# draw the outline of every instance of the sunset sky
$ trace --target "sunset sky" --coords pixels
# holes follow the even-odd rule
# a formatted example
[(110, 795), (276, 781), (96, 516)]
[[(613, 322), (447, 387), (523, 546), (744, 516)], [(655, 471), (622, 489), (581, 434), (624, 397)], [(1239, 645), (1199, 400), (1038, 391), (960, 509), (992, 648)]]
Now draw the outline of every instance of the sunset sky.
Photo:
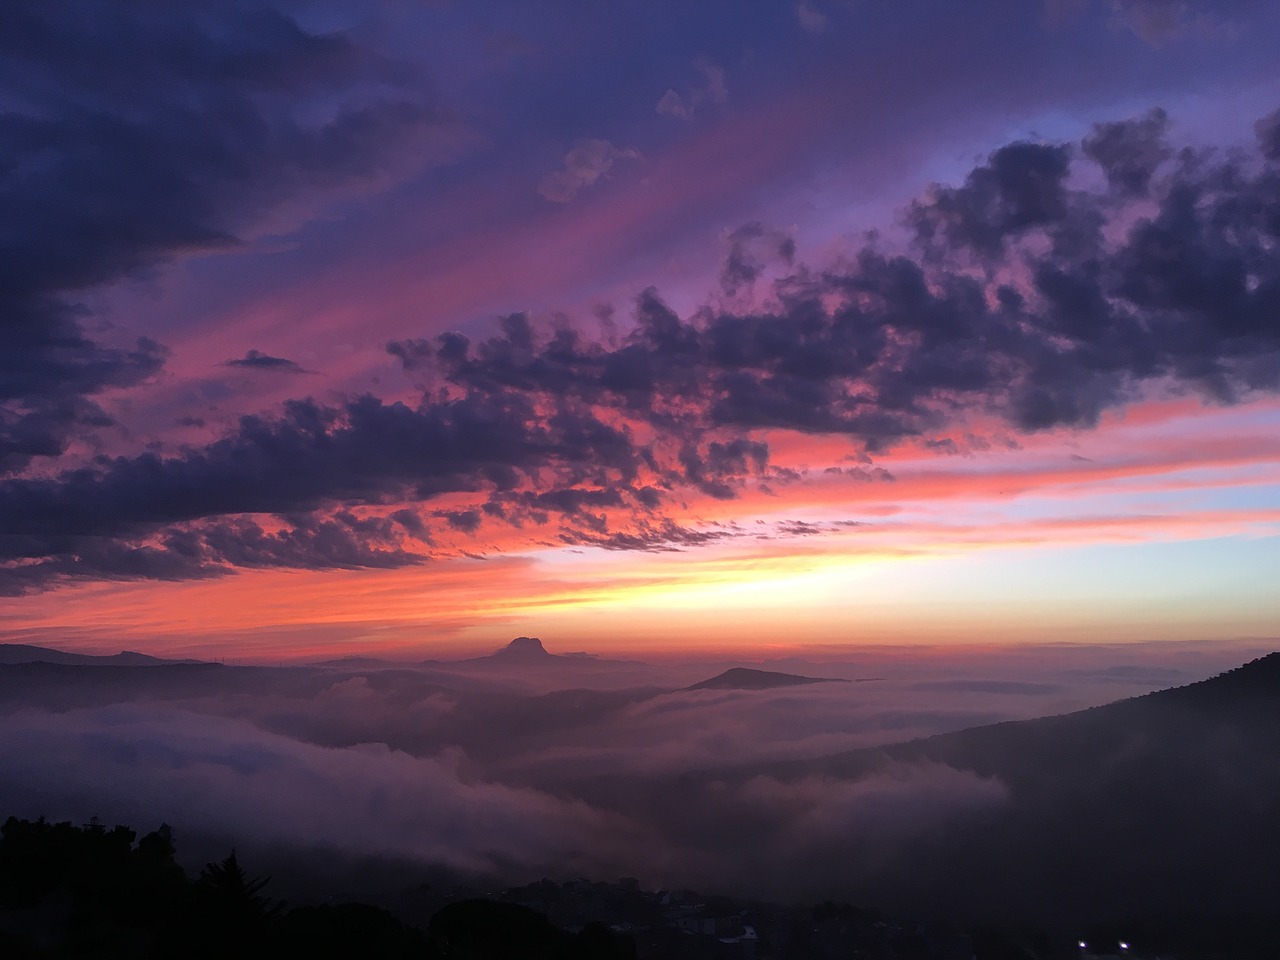
[(268, 662), (360, 654), (418, 659), (488, 650), (518, 634), (597, 654), (833, 655), (852, 646), (1180, 641), (1265, 648), (1280, 636), (1280, 9), (1263, 0), (841, 0), (582, 3), (310, 0), (117, 4), (19, 1), (0, 5), (0, 642)]

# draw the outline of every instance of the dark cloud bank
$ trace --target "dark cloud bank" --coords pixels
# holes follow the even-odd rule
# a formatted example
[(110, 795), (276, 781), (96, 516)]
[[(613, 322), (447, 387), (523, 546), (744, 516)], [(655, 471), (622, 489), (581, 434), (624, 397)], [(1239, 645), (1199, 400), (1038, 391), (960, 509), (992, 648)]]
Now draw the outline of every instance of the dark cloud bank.
[[(773, 690), (689, 690), (667, 683), (627, 687), (626, 679), (658, 676), (650, 666), (602, 661), (518, 667), (482, 662), (376, 669), (12, 664), (0, 668), (0, 797), (6, 813), (176, 824), (267, 859), (270, 848), (321, 849), (320, 859), (372, 856), (499, 881), (522, 881), (544, 875), (639, 876), (646, 882), (784, 899), (836, 897), (907, 912), (1053, 924), (1127, 918), (1274, 917), (1280, 835), (1272, 814), (1280, 793), (1280, 680), (1276, 655), (1212, 681), (1052, 718), (978, 726), (1061, 708), (1064, 691), (1088, 704), (1108, 699), (1109, 682), (1072, 673), (1085, 661), (1129, 671), (1150, 667), (1077, 650), (1070, 667), (1029, 671), (993, 661), (968, 666), (969, 687), (930, 680), (957, 674), (956, 664), (872, 683), (820, 684)], [(991, 692), (991, 670), (1022, 678)], [(591, 675), (608, 686), (562, 688)], [(837, 676), (853, 666), (824, 665)]]
[[(791, 264), (790, 240), (756, 224), (735, 232), (724, 270), (725, 300), (681, 318), (651, 289), (638, 296), (629, 333), (597, 340), (569, 326), (544, 331), (521, 314), (503, 318), (499, 334), (474, 342), (459, 334), (388, 343), (388, 351), (425, 390), (416, 406), (360, 395), (335, 406), (299, 399), (273, 414), (246, 417), (223, 439), (175, 454), (108, 457), (58, 473), (56, 458), (76, 431), (102, 424), (95, 394), (138, 382), (160, 368), (164, 348), (147, 340), (118, 348), (90, 338), (76, 300), (81, 292), (189, 251), (233, 242), (251, 207), (361, 175), (400, 130), (434, 121), (431, 109), (393, 93), (310, 127), (294, 119), (298, 102), (383, 79), (346, 40), (311, 37), (277, 14), (231, 12), (217, 35), (178, 13), (83, 34), (23, 3), (5, 10), (6, 78), (32, 107), (0, 114), (15, 153), (0, 182), (0, 219), (6, 223), (1, 313), (9, 339), (0, 376), (0, 457), (11, 475), (0, 482), (0, 591), (17, 594), (71, 578), (189, 578), (254, 566), (361, 567), (419, 563), (434, 553), (432, 531), (472, 533), (510, 525), (543, 529), (546, 541), (634, 549), (672, 548), (720, 535), (675, 524), (666, 509), (689, 494), (731, 499), (748, 478), (782, 479), (761, 433), (772, 428), (844, 437), (864, 457), (910, 439), (937, 440), (968, 416), (993, 416), (1015, 431), (1092, 427), (1103, 412), (1152, 391), (1190, 391), (1222, 404), (1243, 401), (1280, 384), (1280, 112), (1257, 122), (1258, 150), (1226, 153), (1174, 149), (1163, 112), (1099, 125), (1079, 144), (1009, 143), (955, 186), (935, 186), (905, 210), (915, 243), (910, 254), (888, 254), (873, 244), (826, 270), (792, 266), (772, 287), (771, 307), (733, 308), (771, 261)], [(403, 508), (448, 493), (472, 496), (472, 507), (435, 512)], [(295, 371), (292, 362), (251, 351), (235, 365)], [(149, 53), (118, 73), (119, 60), (144, 39)]]
[(39, 3), (19, 0), (0, 9), (0, 87), (5, 93), (0, 125), (5, 158), (0, 170), (0, 309), (5, 348), (0, 353), (0, 470), (11, 472), (63, 452), (72, 438), (107, 419), (93, 399), (104, 391), (137, 384), (160, 370), (166, 350), (151, 338), (118, 344), (86, 318), (83, 294), (190, 252), (228, 247), (286, 202), (374, 175), (389, 148), (406, 144), (446, 119), (409, 82), (341, 37), (310, 35), (273, 7), (217, 1), (194, 7), (154, 4), (115, 10), (90, 2)]
[(269, 355), (255, 349), (250, 349), (243, 358), (238, 358), (225, 361), (224, 365), (242, 369), (283, 373), (307, 373), (313, 371), (307, 371), (296, 362), (288, 359)]

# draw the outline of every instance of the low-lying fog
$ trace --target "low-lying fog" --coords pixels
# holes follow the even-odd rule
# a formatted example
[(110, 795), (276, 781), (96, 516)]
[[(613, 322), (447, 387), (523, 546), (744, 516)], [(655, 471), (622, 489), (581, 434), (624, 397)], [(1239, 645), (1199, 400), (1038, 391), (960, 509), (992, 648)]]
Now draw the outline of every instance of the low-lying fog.
[[(1064, 713), (1210, 677), (1265, 651), (1155, 645), (911, 651), (853, 650), (843, 661), (689, 662), (658, 664), (530, 655), (422, 665), (337, 664), (290, 667), (6, 665), (0, 668), (0, 815), (122, 822), (144, 830), (166, 821), (188, 831), (224, 838), (244, 850), (284, 845), (405, 859), (496, 879), (636, 875), (648, 886), (691, 886), (785, 899), (865, 894), (915, 842), (976, 822), (1011, 803), (1010, 786), (997, 777), (935, 761), (885, 763), (862, 775), (780, 775), (778, 761), (810, 759), (1003, 721)], [(838, 681), (756, 689), (685, 689), (735, 666)]]

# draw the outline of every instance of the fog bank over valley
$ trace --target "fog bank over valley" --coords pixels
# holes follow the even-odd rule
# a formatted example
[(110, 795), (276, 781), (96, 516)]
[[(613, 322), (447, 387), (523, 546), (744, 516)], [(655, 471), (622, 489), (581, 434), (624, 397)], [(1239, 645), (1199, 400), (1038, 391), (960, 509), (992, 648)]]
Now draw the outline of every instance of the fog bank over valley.
[[(1192, 898), (1205, 892), (1181, 875), (1231, 856), (1245, 878), (1278, 836), (1258, 820), (1267, 798), (1280, 798), (1280, 767), (1275, 763), (1280, 697), (1275, 656), (1190, 690), (1213, 689), (1241, 673), (1262, 678), (1222, 696), (1153, 691), (1199, 681), (1250, 658), (1248, 651), (1189, 646), (932, 650), (928, 660), (887, 649), (860, 651), (841, 661), (643, 663), (549, 653), (539, 641), (522, 638), (492, 656), (417, 664), (351, 663), (274, 667), (61, 658), (11, 646), (0, 651), (0, 801), (6, 815), (140, 823), (166, 821), (246, 851), (325, 850), (336, 856), (388, 858), (473, 878), (518, 882), (543, 876), (640, 877), (651, 886), (689, 886), (768, 898), (829, 897), (993, 915), (1099, 909), (1104, 892), (1144, 884), (1121, 898), (1137, 907), (1164, 908), (1170, 889)], [(1072, 886), (1110, 846), (1131, 858), (1085, 896)], [(1150, 886), (1148, 848), (1172, 830), (1190, 840), (1158, 866), (1168, 880)]]

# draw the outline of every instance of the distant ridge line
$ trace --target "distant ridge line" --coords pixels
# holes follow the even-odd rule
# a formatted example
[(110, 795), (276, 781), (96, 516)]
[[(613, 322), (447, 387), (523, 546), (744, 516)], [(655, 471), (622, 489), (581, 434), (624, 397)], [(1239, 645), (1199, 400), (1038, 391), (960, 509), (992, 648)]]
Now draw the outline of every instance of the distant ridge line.
[(23, 644), (0, 644), (0, 665), (14, 665), (39, 662), (62, 665), (107, 666), (153, 666), (183, 664), (197, 664), (207, 662), (194, 659), (167, 659), (127, 650), (111, 655), (97, 655), (68, 652), (35, 645)]
[(835, 678), (810, 677), (773, 671), (769, 671), (740, 667), (734, 667), (706, 680), (687, 686), (684, 690), (719, 689), (767, 689), (823, 683), (850, 683), (846, 678)]

